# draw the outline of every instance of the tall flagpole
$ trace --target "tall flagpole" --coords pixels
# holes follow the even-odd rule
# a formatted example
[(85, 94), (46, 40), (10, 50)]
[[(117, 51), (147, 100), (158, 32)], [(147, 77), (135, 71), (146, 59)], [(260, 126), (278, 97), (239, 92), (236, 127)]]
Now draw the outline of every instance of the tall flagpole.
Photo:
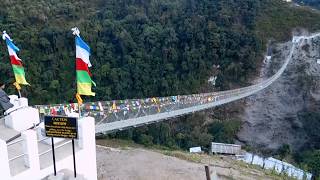
[(3, 31), (2, 38), (2, 39), (6, 41), (6, 43), (8, 50), (12, 67), (16, 82), (13, 83), (17, 90), (20, 98), (22, 97), (21, 93), (21, 89), (20, 84), (27, 85), (31, 85), (26, 81), (25, 77), (25, 74), (24, 69), (22, 64), (22, 60), (18, 57), (17, 52), (21, 50), (14, 44), (12, 39), (10, 37), (6, 32), (7, 31)]
[[(77, 92), (76, 97), (78, 105), (79, 119), (81, 118), (81, 106), (83, 102), (83, 101), (80, 94)], [(76, 27), (72, 28), (71, 30), (73, 34), (73, 35), (78, 36), (80, 36), (80, 32), (78, 28)]]
[[(77, 89), (76, 97), (78, 105), (79, 120), (81, 117), (81, 106), (83, 102), (83, 101), (79, 93), (78, 94), (78, 90)], [(76, 179), (77, 174), (76, 169), (76, 163), (75, 154), (74, 139), (72, 139), (72, 143), (73, 157), (74, 172), (74, 176)], [(73, 31), (73, 35), (79, 36), (80, 32), (78, 28), (75, 27), (75, 28), (70, 29)]]
[(76, 96), (77, 101), (78, 105), (79, 118), (81, 118), (81, 106), (83, 103), (83, 101), (79, 93), (77, 93)]
[(81, 117), (81, 105), (78, 101), (79, 113), (79, 120)]
[[(96, 94), (95, 93), (91, 91), (91, 84), (95, 85), (91, 78), (91, 74), (88, 68), (92, 66), (89, 59), (90, 53), (90, 48), (81, 38), (79, 28), (75, 27), (71, 29), (74, 36), (75, 34), (76, 38), (75, 36), (76, 48), (76, 66), (77, 86), (77, 91), (76, 98), (78, 102), (79, 114), (79, 120), (81, 117), (81, 106), (83, 103), (83, 99), (82, 101), (81, 95), (93, 96)], [(74, 168), (75, 176), (76, 178), (76, 174), (75, 157), (74, 159)]]

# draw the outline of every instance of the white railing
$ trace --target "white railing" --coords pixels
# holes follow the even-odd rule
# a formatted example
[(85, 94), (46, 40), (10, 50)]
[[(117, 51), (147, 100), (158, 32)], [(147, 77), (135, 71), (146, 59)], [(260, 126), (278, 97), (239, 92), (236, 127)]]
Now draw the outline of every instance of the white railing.
[(252, 164), (257, 165), (265, 169), (273, 171), (278, 174), (284, 174), (290, 177), (300, 180), (311, 180), (312, 176), (312, 174), (302, 170), (288, 163), (271, 157), (267, 158), (256, 155), (249, 153), (247, 153), (243, 156), (239, 156), (238, 159), (243, 161), (249, 164)]
[[(49, 138), (38, 139), (36, 130), (27, 130), (21, 133), (21, 139), (18, 139), (7, 144), (6, 142), (0, 139), (0, 163), (1, 175), (0, 179), (10, 180), (31, 179), (42, 179), (53, 173), (52, 157), (51, 150), (52, 152), (51, 145), (42, 142)], [(94, 119), (91, 117), (87, 117), (78, 120), (78, 139), (75, 140), (76, 148), (77, 168), (86, 179), (91, 179), (95, 180), (97, 177), (96, 159), (95, 155), (96, 151), (95, 146), (95, 131)], [(71, 140), (67, 140), (60, 143), (55, 146), (56, 154), (57, 171), (65, 169), (73, 170), (72, 150), (70, 144)]]

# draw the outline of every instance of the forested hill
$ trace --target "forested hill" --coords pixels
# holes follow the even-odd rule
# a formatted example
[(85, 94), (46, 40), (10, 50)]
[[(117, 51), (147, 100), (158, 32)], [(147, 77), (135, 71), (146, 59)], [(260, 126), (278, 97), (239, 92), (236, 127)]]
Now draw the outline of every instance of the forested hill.
[[(26, 77), (32, 87), (23, 87), (23, 95), (28, 97), (31, 104), (61, 103), (75, 101), (74, 96), (76, 91), (75, 76), (75, 48), (74, 37), (69, 29), (75, 26), (79, 27), (82, 37), (90, 46), (92, 50), (91, 60), (93, 65), (91, 71), (97, 86), (94, 90), (98, 95), (84, 101), (110, 100), (115, 99), (138, 98), (194, 93), (208, 90), (206, 86), (208, 77), (212, 75), (218, 75), (217, 83), (214, 90), (226, 89), (249, 84), (256, 76), (260, 69), (267, 40), (283, 41), (290, 39), (294, 28), (303, 28), (313, 31), (320, 31), (320, 16), (319, 12), (304, 8), (294, 6), (281, 0), (89, 0), (85, 1), (71, 0), (25, 0), (21, 1), (1, 0), (0, 11), (0, 30), (6, 30), (20, 49), (19, 55), (25, 64)], [(234, 138), (241, 124), (239, 119), (233, 118), (229, 109), (217, 112), (212, 115), (197, 114), (183, 118), (178, 122), (170, 124), (166, 123), (161, 123), (123, 132), (114, 136), (130, 139), (147, 145), (158, 144), (170, 147), (187, 149), (193, 146), (209, 146), (211, 141), (233, 143)], [(14, 81), (13, 74), (7, 50), (4, 41), (0, 45), (0, 81), (5, 81), (11, 85)], [(8, 90), (10, 94), (16, 92), (12, 84)], [(313, 160), (313, 153), (308, 160)], [(313, 161), (308, 168), (313, 168)], [(211, 117), (214, 121), (207, 122)]]
[[(7, 31), (21, 51), (19, 55), (24, 61), (26, 76), (31, 85), (23, 89), (23, 94), (30, 98), (31, 103), (36, 104), (65, 102), (74, 100), (75, 88), (75, 51), (74, 38), (70, 30), (74, 26), (79, 27), (83, 38), (87, 41), (92, 49), (91, 59), (93, 66), (91, 70), (97, 86), (94, 90), (98, 95), (90, 100), (102, 100), (136, 98), (182, 94), (198, 92), (212, 73), (212, 65), (219, 65), (217, 89), (225, 89), (230, 88), (230, 84), (242, 85), (247, 82), (249, 77), (258, 70), (265, 41), (277, 25), (285, 27), (280, 36), (291, 34), (288, 29), (310, 22), (307, 20), (300, 23), (286, 24), (287, 20), (275, 24), (272, 18), (275, 8), (286, 8), (286, 4), (280, 1), (258, 0), (201, 0), (92, 0), (85, 1), (65, 0), (25, 0), (18, 3), (10, 0), (2, 0), (0, 8), (0, 28)], [(8, 53), (3, 41), (0, 50), (0, 79), (10, 83), (14, 82), (12, 70), (9, 61)], [(316, 13), (304, 12), (311, 21), (319, 17)], [(9, 92), (14, 93), (14, 88), (10, 85)], [(268, 24), (259, 23), (260, 18), (264, 18), (263, 22)], [(278, 16), (286, 19), (286, 16)]]
[[(93, 78), (97, 84), (95, 100), (121, 99), (151, 96), (161, 96), (177, 94), (185, 94), (197, 92), (201, 85), (205, 83), (212, 70), (212, 65), (221, 65), (218, 82), (218, 86), (222, 87), (230, 82), (244, 83), (249, 74), (257, 69), (259, 49), (259, 43), (254, 33), (255, 17), (260, 5), (259, 1), (249, 0), (234, 1), (210, 0), (199, 1), (191, 0), (163, 0), (159, 1), (151, 0), (98, 0), (80, 1), (62, 0), (46, 1), (26, 0), (18, 3), (8, 0), (3, 0), (0, 7), (0, 28), (7, 31), (21, 51), (20, 56), (24, 61), (27, 79), (31, 83), (31, 87), (25, 88), (23, 94), (29, 97), (32, 103), (53, 103), (69, 101), (74, 98), (75, 90), (75, 76), (74, 63), (75, 55), (74, 38), (70, 30), (74, 26), (78, 26), (83, 37), (88, 43), (92, 49), (91, 57)], [(14, 81), (7, 51), (3, 41), (0, 52), (2, 60), (0, 64), (1, 79), (10, 83)], [(14, 92), (13, 86), (9, 91)]]

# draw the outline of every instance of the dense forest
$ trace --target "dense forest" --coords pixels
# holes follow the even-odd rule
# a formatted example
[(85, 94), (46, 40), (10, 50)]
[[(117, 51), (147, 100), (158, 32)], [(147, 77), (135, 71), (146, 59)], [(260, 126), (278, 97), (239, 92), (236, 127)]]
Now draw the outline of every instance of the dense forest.
[[(22, 50), (20, 56), (25, 62), (27, 77), (31, 84), (31, 88), (26, 88), (24, 94), (29, 97), (32, 103), (59, 103), (73, 100), (75, 91), (74, 64), (75, 48), (70, 28), (77, 25), (82, 32), (82, 36), (92, 48), (92, 60), (94, 79), (98, 85), (96, 89), (97, 95), (94, 99), (104, 100), (173, 95), (174, 94), (187, 94), (196, 92), (210, 74), (213, 65), (220, 65), (221, 69), (218, 76), (218, 87), (227, 89), (230, 82), (244, 83), (249, 74), (255, 71), (258, 66), (257, 55), (261, 49), (253, 31), (255, 14), (260, 2), (250, 0), (233, 3), (226, 1), (197, 1), (191, 0), (161, 1), (112, 1), (73, 2), (63, 1), (35, 2), (24, 1), (21, 5), (6, 0), (0, 9), (0, 26), (9, 33)], [(8, 61), (1, 61), (1, 78), (12, 78), (11, 68)], [(2, 57), (9, 58), (3, 45), (0, 53)], [(8, 79), (9, 83), (14, 79)]]
[[(311, 30), (320, 29), (319, 18), (319, 13), (300, 9), (290, 9), (286, 3), (275, 0), (151, 0), (90, 0), (86, 1), (66, 0), (26, 0), (18, 3), (10, 0), (2, 0), (0, 8), (0, 27), (8, 33), (21, 50), (19, 54), (24, 63), (27, 79), (31, 86), (23, 88), (23, 95), (29, 97), (30, 104), (60, 103), (74, 101), (75, 89), (75, 51), (74, 38), (70, 30), (74, 25), (80, 28), (82, 37), (90, 46), (92, 50), (91, 58), (93, 79), (98, 85), (93, 91), (97, 93), (96, 97), (86, 98), (86, 101), (152, 97), (194, 93), (206, 91), (208, 77), (214, 74), (218, 76), (215, 90), (229, 89), (233, 87), (247, 85), (254, 75), (258, 72), (267, 40), (271, 38), (278, 40), (284, 40), (289, 39), (293, 28), (303, 27)], [(147, 145), (157, 144), (169, 147), (186, 149), (197, 144), (207, 148), (210, 141), (225, 142), (232, 143), (241, 124), (239, 119), (223, 118), (227, 111), (223, 111), (208, 124), (206, 113), (198, 113), (182, 118), (176, 122), (157, 124), (126, 131), (111, 135), (111, 137), (119, 137), (132, 140)], [(10, 84), (14, 82), (13, 74), (4, 41), (0, 49), (0, 80)], [(12, 85), (6, 90), (10, 93), (16, 93)], [(306, 153), (305, 157), (312, 157), (317, 151)], [(213, 67), (221, 67), (213, 73)], [(311, 165), (313, 162), (300, 162)]]

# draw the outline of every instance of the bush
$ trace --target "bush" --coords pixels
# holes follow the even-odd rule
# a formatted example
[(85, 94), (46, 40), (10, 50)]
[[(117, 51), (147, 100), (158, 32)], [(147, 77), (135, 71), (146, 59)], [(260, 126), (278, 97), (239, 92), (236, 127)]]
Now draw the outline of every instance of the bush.
[(315, 150), (313, 151), (308, 151), (304, 153), (303, 152), (302, 159), (302, 166), (304, 163), (307, 167), (307, 170), (311, 172), (316, 179), (320, 179), (320, 150)]
[(216, 121), (213, 123), (209, 125), (208, 132), (213, 136), (213, 140), (214, 142), (227, 143), (234, 143), (234, 139), (239, 130), (241, 126), (241, 122), (238, 120), (226, 120), (224, 121)]
[(141, 134), (139, 138), (138, 143), (140, 143), (146, 146), (152, 146), (153, 144), (153, 137), (145, 134)]

